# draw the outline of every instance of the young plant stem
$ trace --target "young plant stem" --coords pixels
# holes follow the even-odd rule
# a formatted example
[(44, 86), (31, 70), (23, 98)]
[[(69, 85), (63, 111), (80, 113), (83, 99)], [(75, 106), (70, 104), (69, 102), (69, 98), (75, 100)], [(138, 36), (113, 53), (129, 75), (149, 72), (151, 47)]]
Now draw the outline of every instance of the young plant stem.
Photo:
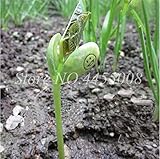
[(110, 9), (107, 13), (105, 19), (103, 23), (100, 39), (100, 53), (101, 51), (100, 60), (100, 72), (103, 72), (105, 67), (105, 62), (104, 64), (106, 53), (106, 49), (108, 46), (109, 39), (110, 39), (113, 26), (113, 22), (115, 15), (116, 11), (115, 10), (117, 2), (118, 1), (114, 0), (111, 3)]
[(152, 78), (152, 70), (150, 68), (150, 63), (152, 64), (148, 55), (148, 51), (147, 48), (148, 46), (146, 45), (145, 34), (146, 31), (140, 18), (136, 12), (137, 11), (132, 10), (131, 13), (134, 18), (137, 25), (137, 27), (140, 37), (142, 48), (144, 64), (145, 73), (150, 87), (153, 93), (155, 99), (156, 105), (153, 118), (154, 118), (154, 121), (157, 121), (159, 118), (159, 101), (158, 97), (159, 93), (159, 83), (154, 84)]
[(117, 29), (116, 42), (114, 52), (115, 54), (113, 66), (113, 71), (116, 71), (117, 66), (120, 55), (120, 53), (122, 46), (122, 42), (124, 38), (126, 24), (127, 14), (129, 7), (129, 3), (127, 0), (124, 4), (122, 9), (119, 14), (118, 25)]
[(56, 82), (53, 80), (52, 81), (52, 86), (54, 101), (55, 110), (56, 126), (57, 141), (58, 145), (59, 159), (64, 159), (64, 145), (63, 134), (62, 121), (61, 106), (61, 94), (60, 92), (61, 88), (61, 84), (58, 82), (54, 83)]

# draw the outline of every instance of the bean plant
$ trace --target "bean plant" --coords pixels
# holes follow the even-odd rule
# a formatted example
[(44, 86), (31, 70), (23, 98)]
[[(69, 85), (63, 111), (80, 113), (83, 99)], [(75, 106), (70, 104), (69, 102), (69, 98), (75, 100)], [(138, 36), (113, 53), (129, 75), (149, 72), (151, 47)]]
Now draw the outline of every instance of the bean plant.
[(61, 84), (64, 82), (75, 79), (76, 77), (81, 75), (85, 73), (91, 69), (92, 67), (96, 65), (99, 57), (99, 48), (97, 44), (93, 42), (89, 42), (79, 47), (79, 45), (80, 37), (83, 31), (85, 25), (89, 17), (90, 12), (83, 12), (81, 6), (80, 2), (76, 8), (66, 29), (62, 37), (60, 33), (55, 34), (50, 40), (47, 52), (47, 59), (48, 67), (52, 82), (52, 85), (55, 110), (56, 126), (57, 137), (59, 156), (60, 159), (64, 159), (64, 149), (63, 130), (62, 126), (61, 103), (61, 92), (60, 94)]

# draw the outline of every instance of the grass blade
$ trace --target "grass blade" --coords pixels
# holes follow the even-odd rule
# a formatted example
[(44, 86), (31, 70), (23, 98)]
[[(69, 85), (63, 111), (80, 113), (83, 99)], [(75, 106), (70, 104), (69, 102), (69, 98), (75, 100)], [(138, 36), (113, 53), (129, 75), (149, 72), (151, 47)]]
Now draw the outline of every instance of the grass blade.
[(33, 0), (31, 4), (28, 9), (24, 15), (22, 15), (21, 20), (22, 21), (27, 17), (33, 8), (34, 7), (35, 7), (34, 5), (36, 1), (37, 0)]
[(101, 64), (100, 68), (101, 67), (100, 69), (103, 70), (104, 66), (104, 62), (106, 53), (106, 49), (108, 45), (108, 41), (109, 41), (112, 30), (113, 21), (116, 10), (115, 10), (117, 2), (116, 0), (113, 0), (111, 4), (110, 9), (107, 13), (102, 27), (102, 30), (100, 38), (100, 48), (101, 56), (100, 58), (101, 62), (100, 66)]
[[(156, 91), (156, 89), (152, 81), (152, 76), (151, 71), (149, 65), (149, 60), (148, 58), (146, 45), (145, 41), (144, 34), (141, 27), (139, 29), (139, 33), (140, 35), (142, 47), (144, 60), (144, 63), (146, 76), (148, 80), (149, 85), (153, 93), (155, 100), (156, 98), (156, 103), (158, 101), (158, 95)], [(158, 103), (155, 104), (157, 104), (157, 106), (155, 112), (156, 112), (154, 116), (155, 119), (159, 118), (158, 117), (159, 108)], [(157, 108), (158, 106), (158, 110)]]
[(82, 0), (82, 4), (85, 11), (87, 11), (91, 12), (90, 18), (86, 25), (83, 35), (83, 38), (85, 42), (93, 41), (94, 43), (96, 40), (96, 34), (99, 23), (99, 18), (100, 14), (99, 9), (99, 0)]
[[(156, 107), (154, 113), (154, 120), (158, 120), (159, 118), (159, 92), (160, 84), (159, 82), (155, 84), (153, 83), (152, 76), (153, 72), (150, 66), (154, 65), (154, 62), (153, 65), (150, 57), (150, 55), (149, 50), (147, 44), (147, 38), (145, 41), (145, 37), (148, 37), (146, 36), (145, 36), (145, 32), (147, 32), (144, 28), (144, 27), (141, 20), (140, 19), (140, 18), (137, 13), (133, 10), (132, 9), (131, 13), (133, 17), (134, 18), (137, 25), (137, 27), (140, 37), (142, 48), (144, 64), (145, 73), (150, 87), (153, 93), (156, 103)], [(151, 49), (154, 54), (154, 48), (152, 44), (152, 49)], [(156, 73), (159, 74), (159, 72)]]
[(156, 81), (157, 84), (159, 82), (158, 71), (158, 62), (156, 54), (154, 48), (153, 50), (153, 45), (151, 39), (149, 25), (148, 16), (147, 18), (146, 8), (144, 0), (142, 0), (142, 7), (144, 15), (144, 20), (146, 31), (146, 39), (147, 51), (148, 51), (152, 66), (151, 66), (153, 70), (153, 74)]
[(126, 16), (129, 6), (128, 0), (127, 3), (126, 1), (122, 10), (119, 15), (118, 26), (116, 38), (116, 42), (114, 51), (115, 55), (113, 67), (114, 72), (116, 68), (117, 67), (117, 63), (120, 55), (120, 51), (122, 47), (122, 42), (124, 37), (126, 24), (126, 20), (127, 14)]
[(154, 36), (154, 44), (156, 55), (158, 56), (159, 53), (160, 55), (160, 38), (159, 40), (160, 36), (160, 1), (159, 0), (155, 0), (155, 6), (156, 14), (155, 18), (156, 16), (155, 20), (156, 28)]
[(95, 33), (97, 28), (98, 27), (100, 14), (99, 9), (100, 9), (99, 6), (99, 0), (94, 1), (96, 0), (91, 0), (91, 12), (92, 10), (91, 15), (91, 20), (93, 25), (94, 31)]
[(0, 13), (0, 17), (1, 21), (0, 19), (1, 27), (1, 28), (6, 29), (7, 28), (7, 24), (10, 19), (9, 14), (9, 9), (8, 9), (10, 6), (6, 0), (1, 0), (1, 4), (0, 11), (1, 15)]

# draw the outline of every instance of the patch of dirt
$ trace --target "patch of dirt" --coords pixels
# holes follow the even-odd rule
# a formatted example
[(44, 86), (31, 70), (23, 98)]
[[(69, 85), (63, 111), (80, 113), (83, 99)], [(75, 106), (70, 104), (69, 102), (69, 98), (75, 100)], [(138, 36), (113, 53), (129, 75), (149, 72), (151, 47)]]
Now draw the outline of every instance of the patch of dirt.
[[(132, 24), (128, 24), (123, 46), (123, 50), (124, 54), (120, 58), (119, 64), (116, 72), (125, 74), (128, 79), (125, 83), (117, 82), (114, 83), (111, 79), (113, 60), (113, 43), (111, 42), (105, 61), (105, 76), (99, 75), (96, 83), (90, 82), (86, 83), (88, 73), (80, 78), (76, 83), (72, 82), (62, 85), (62, 102), (63, 124), (65, 143), (68, 148), (69, 154), (72, 159), (158, 159), (159, 151), (158, 136), (159, 124), (152, 121), (152, 115), (155, 105), (152, 93), (148, 87), (143, 68), (143, 61), (140, 55), (141, 52), (137, 34), (135, 28)], [(33, 158), (38, 159), (56, 159), (58, 154), (57, 150), (55, 130), (55, 121), (52, 96), (51, 83), (47, 68), (45, 55), (47, 46), (51, 36), (58, 32), (63, 33), (66, 23), (61, 17), (53, 17), (52, 23), (28, 22), (21, 27), (11, 28), (7, 31), (1, 31), (1, 84), (6, 86), (1, 100), (1, 122), (5, 125), (6, 121), (11, 114), (14, 107), (18, 105), (25, 109), (21, 114), (24, 118), (24, 126), (20, 126), (13, 130), (8, 131), (6, 128), (3, 129), (1, 136), (1, 145), (5, 148), (1, 155), (2, 159), (29, 159)], [(132, 99), (133, 97), (139, 99), (148, 100), (149, 104), (135, 104)], [(118, 93), (122, 89), (126, 91), (131, 91), (132, 95), (125, 95)], [(90, 73), (90, 79), (93, 79), (97, 73), (93, 68)], [(113, 99), (108, 99), (104, 96), (108, 94), (114, 95)], [(139, 83), (135, 82), (138, 72), (140, 76)], [(132, 81), (131, 71), (134, 75), (134, 81)], [(130, 72), (130, 76), (127, 76)]]

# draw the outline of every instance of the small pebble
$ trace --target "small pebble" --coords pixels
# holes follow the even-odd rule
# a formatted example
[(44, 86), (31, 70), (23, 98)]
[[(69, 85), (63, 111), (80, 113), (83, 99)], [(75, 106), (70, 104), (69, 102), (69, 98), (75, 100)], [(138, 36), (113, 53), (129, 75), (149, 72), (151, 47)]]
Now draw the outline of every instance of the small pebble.
[(33, 124), (36, 124), (37, 123), (36, 120), (33, 120)]
[(148, 150), (152, 150), (154, 148), (150, 145), (145, 145), (145, 146)]
[(118, 91), (118, 95), (121, 95), (119, 96), (124, 97), (131, 98), (131, 96), (135, 93), (131, 90), (120, 89), (122, 90)]
[(109, 107), (113, 109), (114, 108), (114, 104), (109, 103)]
[(65, 159), (70, 159), (71, 158), (69, 150), (69, 148), (65, 143), (64, 146)]
[(83, 129), (84, 127), (84, 126), (81, 122), (77, 124), (76, 127), (78, 129)]
[(3, 125), (4, 124), (0, 123), (0, 133), (2, 133), (3, 129)]
[(0, 143), (0, 153), (2, 153), (5, 149)]
[(21, 72), (25, 69), (23, 67), (19, 66), (16, 68), (16, 69), (17, 72)]
[(115, 85), (115, 81), (113, 81), (110, 77), (108, 80), (108, 84), (112, 86), (113, 85)]
[(103, 89), (104, 88), (104, 84), (103, 83), (99, 83), (98, 86)]
[(42, 139), (41, 140), (42, 145), (45, 145), (47, 138), (44, 138)]
[(32, 135), (32, 139), (34, 140), (36, 136), (33, 134)]
[(140, 53), (140, 56), (142, 60), (143, 58), (143, 53)]
[(108, 93), (109, 94), (104, 95), (103, 99), (107, 101), (111, 101), (114, 97), (116, 95), (112, 94)]
[(120, 110), (118, 109), (114, 112), (119, 113), (120, 113)]
[(20, 114), (20, 113), (24, 108), (18, 105), (14, 107), (13, 111), (13, 115), (16, 116)]
[(17, 72), (15, 68), (11, 68), (9, 69), (11, 77), (14, 77), (15, 76)]
[(79, 137), (78, 133), (75, 132), (73, 135), (73, 138), (76, 139)]
[(84, 98), (85, 99), (81, 98), (83, 99), (79, 99), (79, 103), (83, 103), (86, 104), (87, 102), (88, 101)]
[(42, 73), (43, 71), (44, 70), (40, 68), (35, 71), (38, 73)]
[(24, 118), (23, 117), (19, 115), (15, 116), (12, 115), (7, 119), (5, 127), (7, 130), (12, 130), (16, 128), (20, 123), (24, 122)]
[(99, 113), (100, 112), (100, 108), (99, 107), (95, 107), (94, 110), (95, 113)]
[(10, 104), (13, 105), (17, 104), (16, 103), (16, 101), (12, 99)]
[(159, 147), (156, 145), (158, 144), (153, 143), (152, 146), (155, 148)]
[(130, 137), (126, 132), (125, 134), (128, 139)]
[(115, 72), (113, 72), (112, 75), (113, 77), (117, 78), (122, 74)]
[(153, 104), (152, 100), (146, 100), (138, 98), (133, 97), (131, 98), (131, 102), (132, 102), (137, 105), (144, 106), (142, 105), (149, 106)]
[(95, 84), (91, 83), (90, 82), (88, 87), (91, 89), (93, 89), (97, 86)]
[(154, 79), (152, 79), (153, 84), (156, 84), (156, 80)]
[(4, 85), (0, 85), (0, 89), (1, 91), (6, 89), (6, 86)]
[(120, 56), (124, 57), (125, 55), (126, 54), (122, 51), (120, 51)]
[(40, 89), (34, 89), (34, 91), (33, 89), (34, 93), (39, 93), (40, 91)]
[(42, 47), (44, 45), (45, 41), (44, 39), (39, 39), (38, 42), (38, 47)]
[(14, 36), (12, 37), (19, 38), (20, 36), (18, 32), (14, 32), (12, 35)]
[(114, 135), (114, 132), (112, 132), (108, 134), (112, 137), (114, 137), (115, 133)]
[(29, 32), (27, 32), (25, 36), (25, 40), (29, 40), (33, 37), (33, 33)]
[(92, 93), (96, 93), (94, 94), (99, 93), (102, 91), (98, 88), (96, 88), (92, 90)]

